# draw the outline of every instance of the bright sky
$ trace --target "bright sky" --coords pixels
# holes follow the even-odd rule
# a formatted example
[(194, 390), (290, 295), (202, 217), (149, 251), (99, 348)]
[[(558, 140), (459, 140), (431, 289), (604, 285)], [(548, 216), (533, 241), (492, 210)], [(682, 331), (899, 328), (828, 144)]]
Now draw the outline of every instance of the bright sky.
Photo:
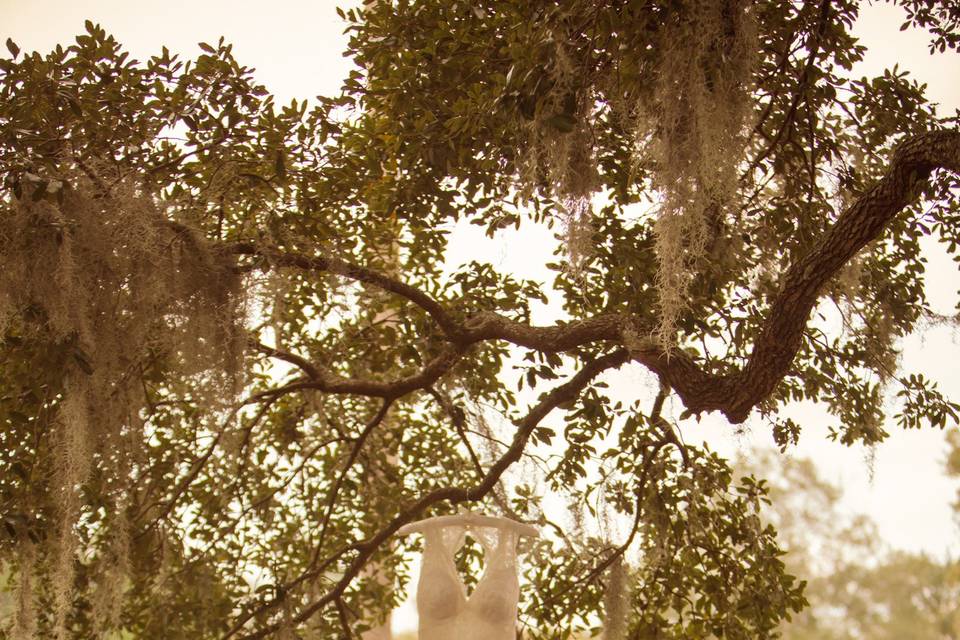
[[(239, 63), (257, 68), (256, 78), (273, 91), (281, 103), (298, 98), (335, 94), (350, 63), (340, 55), (345, 45), (344, 24), (333, 10), (338, 3), (327, 0), (228, 1), (224, 0), (0, 0), (0, 40), (12, 37), (25, 51), (46, 51), (82, 32), (85, 18), (99, 23), (140, 60), (158, 52), (162, 45), (190, 57), (200, 54), (197, 41), (215, 42), (222, 34), (232, 44)], [(890, 425), (891, 438), (876, 449), (872, 466), (865, 462), (869, 452), (826, 442), (823, 413), (801, 406), (790, 413), (805, 427), (800, 446), (791, 455), (814, 457), (826, 478), (843, 486), (847, 505), (853, 510), (866, 512), (878, 522), (882, 535), (890, 546), (942, 555), (950, 549), (955, 557), (960, 551), (958, 532), (948, 506), (956, 494), (956, 484), (943, 477), (944, 434), (930, 430), (904, 433)], [(867, 7), (855, 31), (870, 50), (868, 59), (854, 73), (872, 76), (897, 63), (927, 85), (930, 97), (942, 105), (941, 114), (960, 109), (960, 55), (928, 56), (926, 34), (913, 31), (899, 32), (902, 10), (885, 4)], [(956, 330), (937, 328), (905, 341), (903, 369), (926, 372), (954, 398), (960, 398), (960, 376), (956, 376), (960, 350)], [(524, 252), (511, 252), (518, 238), (506, 234), (483, 244), (473, 235), (454, 238), (464, 259), (484, 259), (521, 276), (543, 279), (551, 241), (548, 236), (523, 238)], [(770, 435), (759, 422), (744, 435), (735, 435), (730, 426), (715, 418), (683, 431), (688, 441), (708, 440), (713, 448), (729, 454), (748, 449), (753, 443), (770, 444)], [(927, 291), (936, 309), (948, 313), (954, 309), (959, 276), (955, 265), (931, 242), (929, 254), (932, 272)], [(615, 382), (627, 397), (652, 386), (649, 376), (636, 368), (623, 373)], [(412, 619), (402, 615), (401, 627), (408, 628)]]

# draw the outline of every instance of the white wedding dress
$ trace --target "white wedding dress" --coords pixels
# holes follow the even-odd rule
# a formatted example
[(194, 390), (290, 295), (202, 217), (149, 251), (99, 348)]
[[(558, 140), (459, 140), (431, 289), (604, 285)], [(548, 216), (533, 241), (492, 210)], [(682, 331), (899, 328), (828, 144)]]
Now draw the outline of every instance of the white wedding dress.
[[(424, 534), (424, 547), (416, 601), (419, 615), (419, 640), (515, 640), (519, 589), (517, 573), (517, 541), (520, 535), (536, 535), (525, 525), (497, 518), (507, 526), (479, 526), (475, 524), (451, 524), (458, 516), (438, 518), (417, 523), (415, 530)], [(463, 544), (467, 531), (480, 542), (484, 549), (485, 569), (473, 592), (469, 597), (455, 565), (454, 556)], [(491, 522), (494, 518), (467, 516), (464, 521), (475, 518)]]

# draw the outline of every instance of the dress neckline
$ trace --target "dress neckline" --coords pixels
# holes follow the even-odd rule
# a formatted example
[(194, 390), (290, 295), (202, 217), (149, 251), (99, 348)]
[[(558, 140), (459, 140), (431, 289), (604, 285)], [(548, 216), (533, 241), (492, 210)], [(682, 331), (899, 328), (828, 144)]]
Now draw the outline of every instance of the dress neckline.
[[(482, 536), (470, 531), (476, 527), (466, 526), (437, 526), (433, 532), (437, 539), (427, 544), (440, 544), (448, 569), (455, 579), (459, 587), (458, 591), (462, 602), (467, 605), (480, 590), (491, 574), (491, 568), (499, 559), (506, 538), (512, 537), (507, 531), (497, 530), (495, 546), (490, 547), (486, 545)], [(467, 588), (462, 575), (456, 565), (455, 556), (463, 545), (467, 532), (472, 533), (483, 549), (483, 568), (482, 573), (475, 586), (472, 593), (467, 594)], [(456, 540), (455, 548), (448, 548), (443, 536), (443, 529), (462, 529)]]

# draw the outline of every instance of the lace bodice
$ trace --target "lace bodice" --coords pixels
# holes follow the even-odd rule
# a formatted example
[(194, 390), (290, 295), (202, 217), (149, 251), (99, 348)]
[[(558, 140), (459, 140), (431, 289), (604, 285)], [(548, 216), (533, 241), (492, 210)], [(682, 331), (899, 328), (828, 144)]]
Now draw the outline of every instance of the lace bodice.
[[(516, 621), (519, 592), (516, 557), (517, 532), (509, 529), (437, 525), (422, 528), (425, 540), (420, 579), (417, 594), (417, 606), (419, 614), (419, 640), (514, 640), (516, 636)], [(485, 569), (472, 594), (468, 597), (454, 561), (454, 556), (463, 544), (467, 531), (480, 542), (484, 549)]]

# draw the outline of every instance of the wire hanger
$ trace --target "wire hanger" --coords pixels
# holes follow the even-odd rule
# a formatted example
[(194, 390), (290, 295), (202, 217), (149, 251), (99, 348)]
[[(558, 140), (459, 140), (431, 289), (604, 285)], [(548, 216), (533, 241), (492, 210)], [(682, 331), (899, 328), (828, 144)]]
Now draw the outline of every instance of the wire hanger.
[(405, 525), (398, 530), (396, 535), (401, 536), (422, 531), (427, 528), (451, 526), (486, 527), (512, 530), (521, 536), (539, 537), (539, 530), (533, 526), (503, 517), (489, 516), (478, 514), (469, 510), (461, 510), (460, 514), (433, 517)]

